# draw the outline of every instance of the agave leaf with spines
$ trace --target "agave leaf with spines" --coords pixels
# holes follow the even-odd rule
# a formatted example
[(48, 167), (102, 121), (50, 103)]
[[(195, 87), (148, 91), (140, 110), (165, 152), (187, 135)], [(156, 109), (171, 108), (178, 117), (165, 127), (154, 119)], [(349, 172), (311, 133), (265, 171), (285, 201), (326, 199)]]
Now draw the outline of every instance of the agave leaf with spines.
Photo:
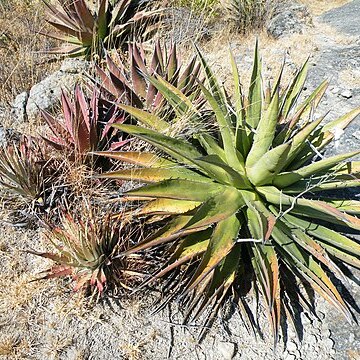
[(71, 276), (75, 284), (74, 290), (89, 290), (100, 295), (105, 291), (116, 288), (130, 289), (136, 278), (144, 278), (137, 264), (137, 268), (134, 267), (136, 256), (124, 257), (117, 255), (129, 245), (132, 233), (125, 230), (126, 226), (118, 220), (112, 220), (110, 213), (96, 218), (94, 210), (88, 209), (83, 221), (68, 213), (63, 213), (60, 217), (61, 226), (57, 226), (47, 222), (46, 238), (54, 249), (54, 252), (40, 252), (29, 249), (28, 253), (52, 260), (55, 264), (43, 272), (37, 280)]
[[(200, 89), (196, 80), (200, 75), (201, 66), (195, 57), (186, 64), (182, 64), (175, 42), (170, 47), (165, 43), (157, 41), (151, 54), (148, 57), (141, 44), (130, 44), (128, 48), (129, 60), (125, 61), (117, 54), (106, 56), (106, 70), (96, 66), (98, 80), (94, 80), (96, 86), (100, 87), (110, 101), (117, 102), (122, 109), (128, 112), (143, 125), (159, 131), (166, 131), (172, 119), (177, 116), (181, 116), (201, 106), (203, 102), (200, 96)], [(166, 121), (162, 118), (166, 117)]]
[(89, 159), (88, 153), (92, 151), (112, 149), (116, 149), (127, 142), (118, 137), (117, 132), (111, 125), (115, 123), (126, 121), (124, 116), (114, 105), (108, 107), (102, 103), (99, 90), (94, 88), (90, 100), (85, 94), (78, 84), (75, 87), (73, 94), (69, 94), (62, 90), (61, 101), (63, 118), (57, 118), (47, 111), (41, 110), (42, 115), (48, 126), (53, 136), (43, 136), (45, 141), (57, 150), (67, 153), (73, 159), (82, 161)]
[(42, 0), (46, 6), (48, 18), (45, 20), (50, 24), (58, 31), (42, 34), (62, 41), (68, 45), (53, 49), (50, 52), (74, 57), (83, 56), (88, 59), (96, 59), (95, 55), (102, 57), (104, 54), (104, 49), (115, 49), (123, 46), (131, 40), (133, 36), (138, 37), (146, 36), (147, 31), (146, 28), (147, 23), (156, 21), (161, 13), (161, 9), (148, 9), (149, 1), (129, 0), (97, 0), (93, 10), (86, 0), (57, 0), (57, 4), (54, 5), (47, 0)]
[[(342, 274), (334, 261), (339, 260), (360, 267), (359, 242), (337, 232), (333, 224), (360, 231), (360, 220), (356, 216), (359, 210), (358, 202), (326, 197), (318, 190), (359, 185), (359, 164), (349, 160), (360, 153), (356, 151), (311, 162), (332, 138), (333, 129), (343, 129), (360, 114), (359, 108), (340, 118), (324, 125), (324, 116), (315, 120), (312, 116), (327, 86), (324, 82), (307, 98), (301, 99), (307, 68), (306, 62), (287, 87), (282, 87), (282, 71), (270, 89), (263, 78), (259, 53), (257, 45), (249, 92), (241, 88), (239, 74), (233, 55), (231, 55), (235, 93), (234, 100), (227, 97), (200, 50), (196, 49), (207, 79), (200, 86), (217, 126), (216, 130), (200, 132), (191, 138), (175, 138), (141, 126), (119, 124), (113, 126), (150, 144), (159, 150), (153, 167), (149, 162), (134, 162), (134, 153), (128, 158), (120, 153), (104, 154), (136, 165), (131, 174), (131, 181), (148, 182), (124, 194), (138, 200), (150, 199), (143, 206), (133, 212), (133, 216), (156, 216), (160, 213), (166, 216), (165, 227), (126, 252), (130, 254), (168, 243), (175, 244), (169, 249), (176, 249), (165, 266), (153, 278), (163, 277), (170, 271), (180, 271), (178, 286), (173, 286), (187, 302), (193, 315), (201, 313), (207, 304), (216, 311), (239, 274), (242, 262), (250, 258), (257, 283), (265, 302), (276, 342), (279, 334), (280, 314), (286, 313), (292, 318), (291, 299), (296, 298), (306, 307), (306, 302), (299, 283), (307, 283), (345, 315), (347, 319), (351, 319), (351, 313), (331, 279), (330, 273)], [(103, 176), (129, 180), (129, 170), (120, 170)], [(169, 98), (170, 87), (151, 81), (160, 93), (166, 91)], [(152, 155), (139, 152), (137, 157), (147, 159)], [(289, 273), (296, 280), (289, 282)], [(186, 263), (190, 265), (183, 270), (181, 266)], [(197, 112), (189, 106), (188, 112)], [(160, 168), (156, 164), (169, 164)], [(177, 209), (171, 201), (176, 201)]]
[(28, 136), (23, 136), (19, 143), (5, 144), (0, 150), (0, 185), (1, 197), (14, 199), (15, 198), (21, 199), (26, 204), (31, 204), (44, 205), (44, 195), (46, 187), (51, 185), (51, 179), (55, 171), (54, 163), (48, 159), (45, 149), (39, 143), (35, 138)]

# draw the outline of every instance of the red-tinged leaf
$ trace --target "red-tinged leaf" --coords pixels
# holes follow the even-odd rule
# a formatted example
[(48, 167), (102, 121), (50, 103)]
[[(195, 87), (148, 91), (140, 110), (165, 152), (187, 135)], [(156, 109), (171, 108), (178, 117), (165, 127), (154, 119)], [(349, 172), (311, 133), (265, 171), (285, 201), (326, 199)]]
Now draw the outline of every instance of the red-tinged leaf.
[(55, 278), (63, 277), (65, 276), (69, 276), (73, 273), (73, 269), (71, 268), (65, 267), (59, 268), (55, 267), (51, 269), (50, 269), (48, 274), (43, 277), (34, 280), (32, 281), (45, 280)]
[(110, 151), (114, 151), (117, 150), (127, 144), (132, 140), (128, 139), (126, 140), (116, 142), (112, 142), (109, 148)]
[(323, 247), (313, 239), (301, 230), (297, 229), (292, 230), (294, 240), (314, 257), (326, 266), (336, 275), (341, 279), (344, 280), (344, 275), (335, 263), (331, 260)]
[(115, 64), (115, 63), (112, 58), (108, 55), (106, 57), (106, 61), (107, 67), (109, 71), (114, 77), (119, 79), (120, 81), (128, 86), (130, 86), (130, 85), (127, 79), (124, 74), (125, 68), (119, 56), (117, 58), (119, 65)]
[(104, 287), (102, 282), (101, 284), (101, 281), (97, 280), (97, 281), (96, 285), (98, 290), (100, 294), (104, 291)]
[(99, 85), (111, 94), (118, 98), (123, 94), (123, 88), (119, 89), (115, 86), (111, 80), (111, 78), (96, 64), (95, 63), (95, 68), (97, 76), (100, 78)]
[(77, 279), (76, 284), (73, 290), (75, 292), (79, 291), (88, 281), (89, 283), (89, 276), (87, 275), (81, 275), (83, 276), (79, 276), (78, 281)]
[(68, 132), (72, 138), (73, 142), (75, 142), (73, 124), (73, 122), (75, 114), (75, 110), (69, 98), (63, 90), (61, 96), (62, 110), (63, 112), (65, 125), (68, 131)]
[(137, 66), (134, 61), (134, 59), (132, 59), (131, 64), (131, 76), (134, 89), (135, 93), (139, 94), (142, 98), (146, 98), (147, 92), (147, 84), (141, 72)]
[(83, 26), (86, 27), (89, 31), (93, 31), (95, 24), (95, 22), (92, 14), (87, 6), (85, 1), (83, 0), (79, 0), (74, 2), (74, 7), (75, 5), (76, 12)]
[[(88, 131), (90, 131), (90, 126), (91, 128), (90, 121), (90, 112), (89, 105), (86, 99), (84, 94), (79, 85), (78, 83), (75, 87), (75, 101), (79, 103), (80, 110)], [(94, 95), (96, 90), (95, 90), (93, 94)], [(96, 102), (94, 105), (96, 106)]]
[(177, 84), (178, 67), (179, 67), (178, 63), (177, 54), (177, 50), (175, 42), (170, 52), (170, 55), (167, 66), (167, 80), (176, 86)]
[(260, 284), (263, 295), (267, 305), (268, 312), (272, 327), (274, 338), (274, 347), (278, 341), (278, 337), (280, 325), (280, 312), (281, 308), (280, 295), (280, 271), (277, 256), (274, 247), (271, 245), (254, 244), (252, 248), (254, 255), (253, 263), (257, 275), (257, 279)]
[(33, 255), (39, 256), (45, 258), (52, 260), (60, 264), (68, 262), (68, 258), (63, 256), (60, 254), (56, 254), (48, 252), (38, 252), (31, 250), (27, 250), (27, 252)]

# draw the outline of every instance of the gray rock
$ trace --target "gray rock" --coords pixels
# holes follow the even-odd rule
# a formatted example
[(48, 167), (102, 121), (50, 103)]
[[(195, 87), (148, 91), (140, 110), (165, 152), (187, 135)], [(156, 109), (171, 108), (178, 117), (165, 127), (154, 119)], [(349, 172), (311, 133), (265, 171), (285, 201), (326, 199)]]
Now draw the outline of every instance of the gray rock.
[(360, 140), (360, 131), (358, 131), (360, 130), (356, 131), (351, 135), (354, 137), (358, 140)]
[(26, 112), (26, 107), (28, 100), (29, 96), (27, 92), (23, 92), (16, 96), (16, 97), (12, 105), (11, 110), (11, 114), (14, 119), (19, 122), (21, 122), (26, 121), (27, 117)]
[(349, 90), (345, 90), (341, 92), (341, 96), (347, 99), (353, 98), (351, 97), (353, 96), (351, 91)]
[(46, 110), (52, 110), (58, 103), (61, 96), (61, 89), (71, 89), (88, 67), (88, 63), (80, 59), (67, 59), (63, 61), (60, 69), (32, 87), (29, 94), (25, 93), (18, 95), (13, 104), (13, 116), (19, 120), (26, 120), (27, 117), (33, 118), (39, 113), (39, 109)]
[(325, 340), (324, 343), (325, 347), (329, 349), (332, 349), (334, 346), (334, 341), (331, 339), (329, 338)]
[(310, 335), (308, 338), (308, 342), (310, 345), (314, 345), (316, 344), (318, 340), (316, 336), (314, 335)]
[(289, 352), (293, 352), (297, 350), (297, 344), (293, 341), (289, 341), (287, 345), (287, 349)]
[(88, 64), (89, 63), (85, 61), (80, 59), (74, 59), (68, 58), (70, 59), (65, 59), (62, 63), (60, 70), (61, 72), (71, 74), (77, 74), (82, 73), (87, 70)]
[(234, 343), (230, 342), (220, 342), (218, 345), (218, 352), (220, 356), (221, 354), (221, 359), (228, 360), (232, 360), (235, 355), (236, 351), (236, 347)]
[(276, 15), (271, 19), (267, 27), (268, 33), (275, 38), (279, 38), (290, 34), (297, 33), (302, 33), (304, 26), (308, 26), (312, 24), (311, 16), (306, 6), (297, 4), (293, 5), (289, 3), (285, 3), (277, 12), (276, 10)]

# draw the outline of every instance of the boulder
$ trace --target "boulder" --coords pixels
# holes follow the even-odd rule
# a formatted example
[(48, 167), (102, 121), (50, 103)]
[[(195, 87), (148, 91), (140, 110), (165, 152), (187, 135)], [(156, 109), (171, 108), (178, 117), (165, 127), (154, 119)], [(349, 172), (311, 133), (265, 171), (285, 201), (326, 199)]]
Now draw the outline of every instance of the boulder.
[(312, 19), (310, 13), (308, 9), (305, 5), (285, 3), (281, 6), (277, 8), (267, 26), (267, 32), (275, 38), (279, 38), (287, 35), (297, 33), (302, 34), (304, 27), (312, 25)]
[(25, 121), (29, 118), (33, 118), (37, 116), (39, 112), (39, 109), (51, 111), (59, 102), (62, 89), (71, 89), (80, 78), (82, 74), (84, 74), (88, 67), (88, 62), (80, 59), (65, 59), (62, 64), (60, 69), (47, 77), (39, 83), (35, 85), (31, 88), (29, 93), (25, 92), (18, 95), (15, 99), (12, 105), (12, 114), (16, 121)]

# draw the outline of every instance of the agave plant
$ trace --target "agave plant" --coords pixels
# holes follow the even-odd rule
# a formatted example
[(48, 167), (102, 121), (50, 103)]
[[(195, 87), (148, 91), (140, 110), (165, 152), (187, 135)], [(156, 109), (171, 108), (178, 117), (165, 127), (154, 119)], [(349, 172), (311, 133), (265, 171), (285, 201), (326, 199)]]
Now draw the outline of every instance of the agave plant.
[[(49, 225), (45, 236), (57, 251), (53, 252), (44, 252), (29, 251), (29, 253), (55, 261), (55, 265), (45, 271), (43, 276), (37, 280), (71, 276), (75, 283), (74, 290), (77, 291), (81, 289), (89, 290), (93, 293), (101, 294), (107, 289), (113, 289), (119, 286), (125, 289), (129, 289), (135, 278), (143, 276), (139, 270), (142, 260), (138, 259), (136, 255), (127, 257), (117, 256), (120, 252), (125, 250), (131, 242), (132, 233), (119, 221), (112, 221), (110, 214), (99, 217), (89, 210), (84, 221), (74, 218), (71, 214), (67, 213), (61, 216), (61, 227)], [(134, 267), (135, 261), (137, 268)]]
[(43, 196), (46, 186), (46, 182), (50, 179), (52, 168), (50, 161), (47, 161), (43, 150), (37, 142), (31, 137), (24, 136), (18, 144), (6, 145), (0, 151), (0, 183), (4, 191), (2, 195), (6, 197), (19, 197), (26, 203), (36, 203), (42, 205), (44, 202)]
[[(135, 216), (145, 216), (166, 222), (163, 228), (125, 253), (129, 254), (172, 242), (172, 256), (165, 255), (169, 262), (152, 278), (157, 279), (187, 264), (177, 285), (172, 285), (169, 299), (180, 294), (188, 303), (188, 319), (196, 318), (209, 305), (214, 314), (235, 282), (242, 282), (245, 276), (245, 265), (252, 267), (256, 284), (263, 295), (276, 343), (278, 336), (281, 312), (294, 317), (294, 304), (300, 300), (302, 307), (307, 304), (300, 285), (305, 282), (343, 313), (350, 320), (351, 314), (345, 301), (329, 276), (331, 272), (341, 279), (343, 275), (336, 264), (337, 260), (360, 267), (360, 243), (333, 229), (334, 225), (340, 225), (344, 229), (360, 229), (360, 201), (325, 197), (321, 191), (360, 186), (360, 162), (348, 160), (360, 153), (356, 151), (327, 158), (319, 157), (322, 151), (360, 112), (360, 108), (323, 125), (324, 116), (314, 120), (312, 116), (328, 85), (325, 80), (310, 96), (299, 102), (308, 66), (307, 61), (286, 89), (281, 87), (281, 72), (271, 88), (266, 87), (262, 77), (260, 56), (256, 47), (250, 87), (246, 96), (241, 86), (239, 74), (233, 55), (231, 55), (235, 94), (231, 102), (198, 49), (198, 55), (207, 76), (207, 87), (200, 83), (203, 94), (212, 110), (217, 123), (217, 131), (199, 133), (195, 139), (172, 138), (154, 130), (132, 125), (114, 125), (119, 129), (151, 144), (163, 153), (123, 152), (103, 153), (105, 155), (137, 166), (106, 174), (102, 177), (137, 180), (146, 184), (123, 194), (129, 200), (146, 202), (133, 212)], [(174, 107), (201, 117), (191, 109), (191, 101), (185, 102), (164, 81), (158, 89)]]
[(87, 58), (92, 58), (94, 54), (103, 55), (103, 49), (117, 48), (123, 46), (133, 36), (141, 34), (145, 35), (145, 25), (150, 21), (156, 19), (160, 14), (159, 10), (146, 10), (149, 1), (139, 0), (98, 0), (93, 12), (91, 10), (86, 0), (58, 0), (58, 6), (51, 5), (47, 0), (43, 0), (48, 9), (49, 23), (64, 34), (52, 33), (46, 33), (45, 35), (68, 43), (67, 47), (53, 48), (53, 52), (69, 55), (73, 57), (80, 56), (84, 56)]
[(90, 151), (121, 147), (127, 140), (116, 142), (116, 130), (111, 127), (111, 124), (121, 122), (125, 119), (114, 106), (107, 107), (101, 101), (99, 91), (94, 87), (92, 97), (89, 101), (78, 84), (75, 86), (73, 102), (68, 94), (62, 91), (61, 101), (62, 105), (63, 119), (58, 119), (53, 116), (47, 111), (41, 111), (42, 115), (54, 136), (50, 137), (44, 137), (44, 140), (57, 150), (66, 152), (72, 154), (75, 158), (80, 160), (85, 159)]
[(147, 110), (162, 117), (165, 115), (167, 122), (163, 120), (156, 122), (158, 123), (149, 122), (149, 116), (142, 117), (140, 111), (136, 112), (138, 120), (150, 127), (154, 127), (159, 130), (168, 127), (168, 123), (174, 116), (168, 112), (172, 109), (154, 83), (155, 79), (150, 79), (149, 76), (157, 75), (158, 82), (165, 81), (172, 85), (173, 91), (183, 94), (201, 107), (201, 99), (198, 94), (200, 89), (197, 84), (196, 80), (200, 73), (201, 64), (197, 62), (195, 56), (186, 66), (182, 66), (177, 50), (176, 44), (173, 44), (170, 51), (158, 41), (155, 45), (151, 59), (150, 64), (147, 63), (145, 52), (142, 46), (137, 44), (129, 45), (129, 64), (123, 62), (118, 54), (113, 60), (109, 55), (106, 58), (108, 72), (103, 71), (98, 65), (96, 68), (99, 80), (98, 84), (109, 96), (109, 100), (120, 102), (120, 108), (129, 110), (128, 104), (141, 110)]

